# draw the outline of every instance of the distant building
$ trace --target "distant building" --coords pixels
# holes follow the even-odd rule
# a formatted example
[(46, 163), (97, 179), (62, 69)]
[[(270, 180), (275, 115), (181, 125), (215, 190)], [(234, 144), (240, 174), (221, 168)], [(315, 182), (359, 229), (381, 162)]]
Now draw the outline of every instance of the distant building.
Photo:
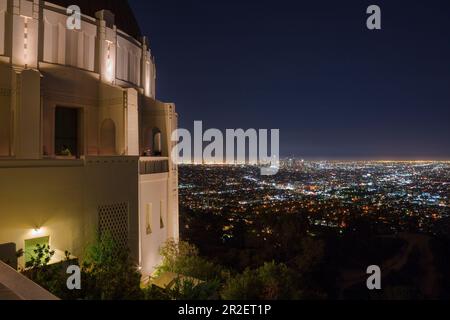
[[(25, 250), (25, 256), (19, 263), (24, 265), (36, 243), (48, 243), (61, 256), (66, 249), (76, 256), (81, 256), (87, 244), (93, 241), (98, 233), (109, 232), (124, 249), (128, 247), (145, 275), (149, 275), (160, 261), (158, 249), (169, 238), (178, 238), (178, 168), (168, 159), (173, 145), (170, 139), (171, 134), (177, 127), (177, 116), (174, 104), (156, 101), (155, 82), (156, 77), (155, 64), (145, 37), (141, 37), (140, 30), (126, 1), (78, 1), (0, 0), (0, 244), (11, 243)], [(68, 30), (67, 25), (67, 4), (80, 6), (82, 13), (81, 30)]]

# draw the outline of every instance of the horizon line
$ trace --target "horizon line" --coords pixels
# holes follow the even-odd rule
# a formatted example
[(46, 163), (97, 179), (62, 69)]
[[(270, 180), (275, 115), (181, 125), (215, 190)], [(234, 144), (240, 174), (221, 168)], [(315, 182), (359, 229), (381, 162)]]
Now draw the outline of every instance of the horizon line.
[[(294, 160), (298, 160), (306, 162), (363, 162), (386, 163), (450, 163), (450, 159), (447, 160), (443, 159), (427, 159), (423, 160), (411, 159), (410, 160), (404, 159), (308, 159), (292, 157), (293, 158), (283, 158), (279, 161), (287, 161), (291, 159)], [(209, 162), (205, 162), (201, 163), (192, 161), (194, 162), (188, 163), (181, 163), (177, 165), (194, 165), (198, 166), (205, 165), (221, 165), (240, 166), (244, 165), (253, 166), (265, 165), (264, 164), (246, 163), (231, 163), (221, 162), (223, 163), (215, 162), (216, 163)]]

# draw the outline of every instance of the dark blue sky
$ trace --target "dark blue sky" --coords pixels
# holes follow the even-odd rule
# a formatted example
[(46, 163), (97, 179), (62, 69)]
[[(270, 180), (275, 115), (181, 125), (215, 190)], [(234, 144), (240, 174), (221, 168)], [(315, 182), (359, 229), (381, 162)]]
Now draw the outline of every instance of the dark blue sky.
[[(157, 95), (159, 100), (175, 102), (180, 116), (180, 127), (191, 129), (194, 120), (202, 120), (207, 128), (279, 128), (281, 132), (281, 151), (283, 155), (296, 155), (308, 158), (408, 158), (413, 159), (450, 158), (450, 0), (412, 1), (386, 1), (214, 0), (130, 0), (144, 34), (148, 35), (153, 53), (156, 57), (158, 74)], [(366, 8), (372, 4), (378, 4), (382, 10), (382, 31), (369, 31), (366, 27)]]

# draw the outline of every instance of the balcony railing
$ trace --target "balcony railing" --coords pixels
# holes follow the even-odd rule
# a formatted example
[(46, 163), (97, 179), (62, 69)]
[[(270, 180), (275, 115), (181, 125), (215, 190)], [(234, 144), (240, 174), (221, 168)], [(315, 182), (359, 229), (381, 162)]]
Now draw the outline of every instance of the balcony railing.
[(140, 174), (143, 175), (155, 174), (164, 173), (168, 173), (169, 171), (169, 159), (167, 158), (142, 158), (141, 157), (139, 167), (140, 165)]

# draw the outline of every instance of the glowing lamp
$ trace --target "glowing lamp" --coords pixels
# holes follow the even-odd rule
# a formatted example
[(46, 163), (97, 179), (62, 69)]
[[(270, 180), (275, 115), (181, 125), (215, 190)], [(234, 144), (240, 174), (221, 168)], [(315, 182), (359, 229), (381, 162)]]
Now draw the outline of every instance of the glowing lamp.
[(42, 235), (43, 231), (42, 232), (42, 228), (36, 228), (32, 230), (32, 234), (33, 236), (37, 236)]

